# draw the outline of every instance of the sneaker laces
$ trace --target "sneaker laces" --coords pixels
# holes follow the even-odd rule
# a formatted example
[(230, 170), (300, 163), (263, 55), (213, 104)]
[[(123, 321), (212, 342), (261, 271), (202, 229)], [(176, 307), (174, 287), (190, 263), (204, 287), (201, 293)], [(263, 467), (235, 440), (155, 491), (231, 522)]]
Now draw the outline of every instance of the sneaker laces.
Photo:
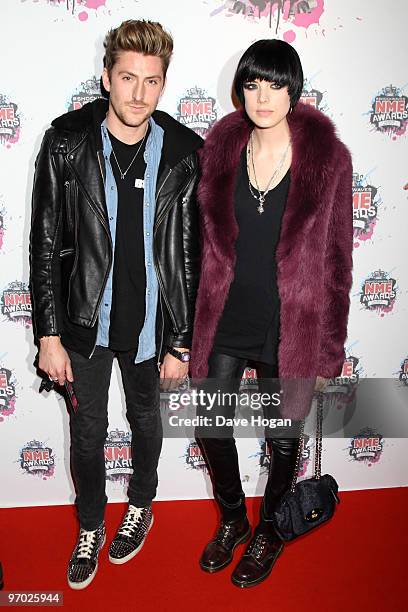
[(134, 506), (130, 505), (128, 510), (118, 531), (122, 535), (126, 536), (131, 537), (133, 533), (136, 529), (141, 521), (144, 508), (138, 508)]
[(93, 555), (96, 538), (97, 530), (92, 531), (88, 531), (81, 529), (78, 543), (77, 547), (76, 556), (78, 559), (81, 558), (90, 559)]

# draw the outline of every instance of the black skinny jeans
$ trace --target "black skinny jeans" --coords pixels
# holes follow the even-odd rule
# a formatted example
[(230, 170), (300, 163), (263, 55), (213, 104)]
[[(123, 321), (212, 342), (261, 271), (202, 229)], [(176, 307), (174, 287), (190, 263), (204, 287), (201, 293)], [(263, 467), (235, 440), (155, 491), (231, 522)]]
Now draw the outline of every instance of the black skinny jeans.
[(107, 348), (97, 346), (92, 357), (88, 359), (71, 350), (67, 349), (72, 365), (74, 380), (73, 386), (78, 402), (78, 409), (75, 413), (70, 410), (71, 452), (71, 466), (76, 488), (76, 503), (81, 527), (87, 530), (95, 530), (103, 520), (106, 502), (105, 485), (106, 474), (105, 469), (104, 446), (108, 428), (108, 396), (113, 360), (117, 356), (121, 372), (126, 402), (126, 415), (129, 422), (132, 435), (131, 445), (133, 474), (130, 479), (128, 489), (129, 503), (137, 507), (144, 507), (149, 505), (155, 496), (158, 482), (157, 467), (162, 445), (162, 423), (160, 413), (159, 375), (155, 358), (136, 364), (134, 362), (135, 351), (117, 353)]
[[(242, 488), (236, 444), (231, 431), (226, 438), (208, 437), (208, 431), (204, 433), (204, 429), (196, 429), (197, 440), (206, 461), (212, 480), (214, 491), (214, 496), (218, 503), (224, 521), (238, 520), (246, 516), (245, 496)], [(290, 433), (282, 427), (278, 437), (271, 437), (265, 432), (266, 440), (271, 449), (271, 457), (268, 478), (261, 507), (260, 522), (257, 528), (258, 532), (274, 533), (272, 522), (272, 514), (277, 502), (289, 487), (293, 476), (298, 448), (300, 423), (292, 421)], [(208, 378), (215, 378), (223, 382), (216, 387), (226, 393), (238, 393), (241, 379), (247, 363), (245, 359), (212, 352), (210, 356)], [(258, 362), (256, 366), (260, 392), (271, 394), (279, 391), (279, 384), (277, 367)], [(236, 405), (221, 407), (217, 406), (218, 414), (223, 414), (228, 418), (234, 418)], [(282, 418), (277, 407), (269, 406), (263, 411), (266, 418)]]

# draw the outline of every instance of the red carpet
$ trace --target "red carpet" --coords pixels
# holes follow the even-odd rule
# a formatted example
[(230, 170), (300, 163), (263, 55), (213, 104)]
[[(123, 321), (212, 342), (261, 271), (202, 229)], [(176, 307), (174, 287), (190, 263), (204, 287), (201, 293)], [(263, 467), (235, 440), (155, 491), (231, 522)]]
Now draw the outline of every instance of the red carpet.
[[(356, 492), (343, 492), (335, 519), (315, 532), (287, 546), (269, 578), (261, 585), (248, 589), (239, 589), (230, 582), (230, 568), (211, 576), (199, 570), (198, 559), (204, 544), (213, 533), (217, 514), (212, 501), (156, 502), (154, 506), (155, 523), (143, 549), (128, 565), (114, 566), (107, 559), (107, 544), (100, 555), (99, 570), (93, 583), (84, 591), (75, 592), (66, 587), (66, 564), (77, 536), (75, 515), (72, 507), (66, 506), (0, 510), (0, 556), (5, 572), (5, 590), (62, 590), (64, 594), (64, 610), (83, 611), (148, 611), (209, 612), (213, 610), (303, 612), (370, 611), (390, 610), (400, 612), (408, 610), (406, 587), (408, 538), (407, 523), (408, 487)], [(107, 510), (108, 543), (114, 533), (124, 510), (124, 504), (110, 504)], [(259, 499), (249, 499), (248, 505), (251, 517), (259, 508)], [(242, 545), (236, 552), (236, 560), (243, 549)]]

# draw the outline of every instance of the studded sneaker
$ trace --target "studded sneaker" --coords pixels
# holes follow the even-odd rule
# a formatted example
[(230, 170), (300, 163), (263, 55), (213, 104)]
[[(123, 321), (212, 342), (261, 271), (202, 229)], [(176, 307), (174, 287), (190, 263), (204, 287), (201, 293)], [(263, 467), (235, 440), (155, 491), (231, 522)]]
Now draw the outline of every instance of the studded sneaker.
[(152, 508), (149, 506), (142, 508), (138, 508), (130, 504), (128, 510), (109, 549), (109, 560), (114, 564), (124, 564), (135, 556), (142, 548), (147, 535), (153, 524)]
[(72, 589), (79, 590), (86, 588), (92, 581), (97, 571), (98, 565), (98, 555), (105, 542), (106, 537), (105, 525), (103, 521), (97, 530), (89, 531), (81, 528), (76, 546), (69, 562), (67, 576), (68, 580), (68, 584)]

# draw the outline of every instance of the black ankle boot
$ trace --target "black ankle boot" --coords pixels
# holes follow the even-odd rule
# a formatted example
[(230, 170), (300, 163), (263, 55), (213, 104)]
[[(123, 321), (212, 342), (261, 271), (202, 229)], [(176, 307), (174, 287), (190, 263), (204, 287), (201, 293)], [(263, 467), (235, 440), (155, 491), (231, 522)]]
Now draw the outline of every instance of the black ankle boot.
[(233, 583), (237, 586), (245, 588), (257, 585), (267, 578), (271, 572), (274, 564), (283, 549), (283, 543), (277, 536), (270, 533), (264, 533), (256, 531), (247, 547), (243, 556), (234, 571), (231, 578)]
[(212, 573), (222, 569), (232, 562), (235, 547), (239, 544), (248, 540), (251, 534), (251, 529), (246, 515), (244, 518), (232, 521), (222, 521), (220, 526), (214, 539), (208, 543), (200, 559), (200, 565), (203, 570)]

